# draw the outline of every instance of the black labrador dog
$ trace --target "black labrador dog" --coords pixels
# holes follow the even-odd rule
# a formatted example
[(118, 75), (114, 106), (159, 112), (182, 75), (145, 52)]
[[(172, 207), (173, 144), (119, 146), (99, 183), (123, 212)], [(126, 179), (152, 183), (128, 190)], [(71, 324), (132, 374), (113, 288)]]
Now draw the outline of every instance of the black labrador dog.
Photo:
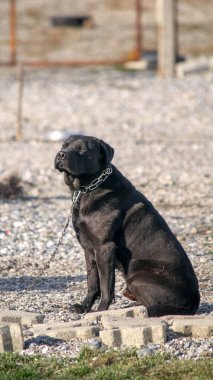
[(168, 314), (194, 314), (198, 308), (200, 299), (197, 279), (190, 261), (183, 248), (174, 235), (163, 218), (156, 210), (148, 199), (134, 187), (128, 179), (123, 176), (111, 162), (114, 154), (113, 148), (103, 141), (94, 137), (75, 135), (66, 139), (55, 159), (55, 166), (59, 171), (64, 172), (64, 178), (71, 191), (74, 203), (73, 214), (73, 225), (78, 239), (85, 252), (87, 275), (88, 292), (82, 303), (73, 305), (75, 311), (81, 313), (90, 311), (96, 299), (101, 296), (98, 311), (107, 310), (114, 297), (115, 277), (115, 268), (120, 269), (123, 273), (126, 283), (125, 296), (134, 301), (147, 307), (149, 316), (160, 316)]

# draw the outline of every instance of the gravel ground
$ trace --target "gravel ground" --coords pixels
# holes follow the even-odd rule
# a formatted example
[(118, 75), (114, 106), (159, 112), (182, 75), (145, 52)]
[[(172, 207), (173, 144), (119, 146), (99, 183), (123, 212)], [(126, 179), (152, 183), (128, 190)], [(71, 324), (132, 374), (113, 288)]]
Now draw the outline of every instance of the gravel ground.
[[(211, 72), (201, 76), (192, 76), (185, 79), (163, 79), (154, 77), (152, 73), (137, 73), (104, 68), (93, 69), (53, 70), (35, 70), (26, 72), (23, 111), (24, 140), (18, 143), (13, 140), (17, 94), (17, 82), (15, 72), (7, 69), (0, 69), (0, 143), (1, 153), (0, 172), (1, 178), (8, 173), (14, 172), (21, 176), (26, 194), (25, 199), (0, 200), (0, 211), (1, 215), (0, 236), (1, 275), (0, 280), (0, 308), (10, 308), (44, 313), (46, 320), (67, 321), (78, 318), (69, 312), (69, 305), (74, 302), (79, 302), (86, 290), (86, 277), (84, 255), (75, 238), (71, 225), (57, 256), (31, 291), (26, 291), (33, 279), (39, 274), (55, 245), (66, 221), (71, 203), (69, 192), (63, 182), (63, 176), (54, 170), (53, 163), (54, 157), (62, 142), (48, 142), (46, 135), (49, 130), (65, 130), (93, 135), (104, 139), (115, 148), (114, 163), (153, 203), (162, 214), (185, 248), (193, 264), (200, 283), (201, 299), (199, 314), (213, 314), (212, 282), (212, 261), (213, 257), (211, 221), (212, 213), (212, 171), (210, 166), (212, 147), (212, 121), (213, 111), (212, 104), (213, 76)], [(206, 352), (212, 353), (212, 342), (202, 339), (181, 338), (172, 336), (164, 347), (151, 347), (152, 352), (166, 350), (181, 358), (190, 357), (196, 358)], [(85, 342), (76, 341), (68, 343), (32, 340), (25, 353), (57, 354), (75, 356), (77, 351)], [(116, 301), (110, 308), (119, 308), (130, 304), (122, 295), (124, 284), (121, 274), (117, 274), (116, 287)], [(28, 330), (24, 332), (26, 339), (33, 339), (32, 333)], [(98, 342), (86, 342), (93, 345)]]

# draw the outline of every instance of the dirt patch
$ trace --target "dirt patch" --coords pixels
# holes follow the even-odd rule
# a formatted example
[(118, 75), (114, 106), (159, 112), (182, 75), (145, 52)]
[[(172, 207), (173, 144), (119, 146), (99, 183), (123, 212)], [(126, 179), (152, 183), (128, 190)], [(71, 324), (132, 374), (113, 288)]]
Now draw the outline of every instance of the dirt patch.
[(24, 196), (24, 190), (21, 178), (14, 174), (10, 174), (0, 179), (0, 198), (5, 199), (16, 199)]

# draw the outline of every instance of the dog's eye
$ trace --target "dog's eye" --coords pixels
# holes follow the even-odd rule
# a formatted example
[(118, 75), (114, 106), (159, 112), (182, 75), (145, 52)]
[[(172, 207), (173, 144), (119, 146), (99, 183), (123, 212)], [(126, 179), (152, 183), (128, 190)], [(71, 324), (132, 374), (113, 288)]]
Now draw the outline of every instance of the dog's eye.
[(75, 146), (74, 149), (75, 152), (80, 153), (81, 151), (81, 147), (79, 146)]
[(79, 154), (81, 154), (85, 153), (86, 149), (87, 148), (83, 145), (81, 144), (76, 144), (74, 148), (74, 151)]
[(62, 146), (63, 150), (64, 149), (68, 148), (69, 144), (70, 143), (64, 143)]
[(75, 149), (75, 153), (80, 154), (78, 155), (82, 155), (87, 151), (85, 149), (81, 148), (79, 149)]

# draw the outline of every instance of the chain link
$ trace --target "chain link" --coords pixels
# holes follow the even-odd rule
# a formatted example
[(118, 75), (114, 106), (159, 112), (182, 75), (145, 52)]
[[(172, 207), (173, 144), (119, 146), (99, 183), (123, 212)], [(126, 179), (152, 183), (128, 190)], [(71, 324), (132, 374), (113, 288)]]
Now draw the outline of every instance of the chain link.
[(112, 172), (112, 167), (107, 167), (101, 174), (100, 176), (95, 179), (87, 186), (81, 186), (79, 189), (79, 190), (74, 191), (73, 196), (73, 202), (77, 202), (77, 201), (80, 196), (80, 195), (85, 193), (90, 192), (98, 188), (100, 184), (104, 182)]
[(105, 169), (100, 176), (92, 181), (90, 185), (86, 187), (89, 191), (93, 191), (94, 190), (98, 187), (100, 183), (104, 182), (112, 172), (112, 168), (110, 167), (109, 167)]

